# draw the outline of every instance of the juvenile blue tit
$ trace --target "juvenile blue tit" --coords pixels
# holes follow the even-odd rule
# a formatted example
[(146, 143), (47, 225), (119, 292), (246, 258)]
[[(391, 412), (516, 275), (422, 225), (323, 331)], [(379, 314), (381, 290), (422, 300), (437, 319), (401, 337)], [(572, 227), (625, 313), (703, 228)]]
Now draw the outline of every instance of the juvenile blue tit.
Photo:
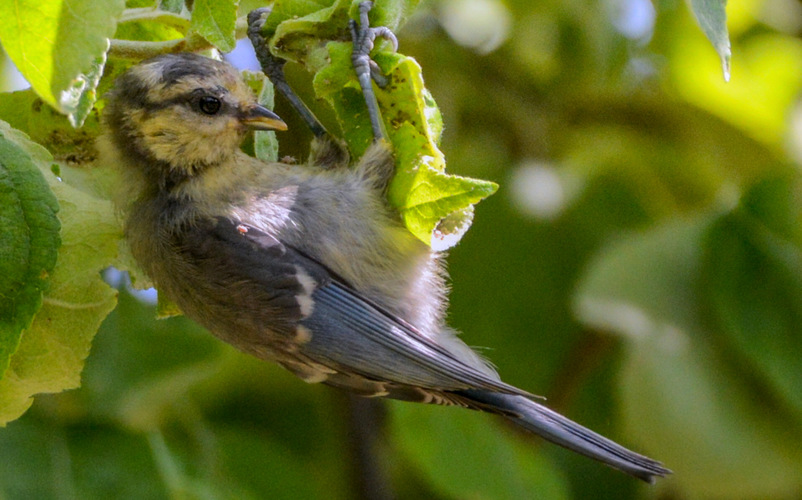
[(659, 463), (631, 451), (540, 405), (530, 393), (502, 382), (494, 369), (458, 338), (444, 323), (446, 292), (443, 259), (403, 227), (398, 214), (389, 208), (383, 194), (394, 167), (391, 148), (378, 139), (352, 167), (328, 160), (326, 138), (318, 138), (308, 165), (265, 162), (247, 155), (238, 148), (248, 130), (285, 130), (287, 125), (276, 115), (259, 105), (233, 66), (191, 53), (158, 56), (131, 68), (117, 80), (104, 112), (106, 161), (119, 166), (125, 175), (126, 198), (120, 201), (126, 237), (135, 258), (160, 291), (187, 315), (224, 341), (260, 359), (275, 361), (307, 382), (328, 384), (368, 396), (464, 407), (498, 414), (551, 441), (649, 482), (670, 472)]

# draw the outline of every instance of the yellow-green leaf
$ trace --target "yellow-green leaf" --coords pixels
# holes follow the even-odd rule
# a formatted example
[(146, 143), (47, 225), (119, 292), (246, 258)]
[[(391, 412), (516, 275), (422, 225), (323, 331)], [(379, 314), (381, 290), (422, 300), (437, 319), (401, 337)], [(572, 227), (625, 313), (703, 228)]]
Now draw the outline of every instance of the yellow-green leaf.
[(731, 50), (728, 32), (726, 24), (726, 0), (690, 0), (692, 10), (704, 33), (713, 45), (721, 60), (724, 79), (728, 81), (730, 78), (730, 66)]
[[(457, 243), (472, 220), (471, 206), (495, 192), (497, 185), (491, 182), (445, 174), (445, 159), (437, 145), (442, 128), (442, 118), (434, 101), (425, 89), (420, 67), (413, 59), (399, 54), (383, 52), (373, 56), (383, 73), (391, 79), (385, 89), (376, 88), (376, 94), (387, 132), (396, 156), (396, 173), (388, 188), (388, 202), (399, 210), (408, 229), (421, 240), (439, 250), (447, 249)], [(361, 155), (373, 139), (365, 104), (351, 61), (351, 43), (330, 42), (327, 46), (330, 64), (319, 71), (314, 80), (316, 93), (328, 101), (334, 109), (346, 141), (355, 157)]]
[(87, 108), (87, 93), (92, 91), (102, 70), (102, 59), (116, 28), (116, 21), (124, 7), (124, 0), (111, 0), (100, 2), (89, 0), (15, 0), (0, 2), (0, 41), (11, 59), (39, 96), (47, 103), (65, 114), (76, 114), (74, 121), (79, 124)]
[(235, 32), (238, 0), (196, 0), (193, 7), (190, 27), (190, 31), (195, 32), (224, 52), (232, 51), (236, 44)]

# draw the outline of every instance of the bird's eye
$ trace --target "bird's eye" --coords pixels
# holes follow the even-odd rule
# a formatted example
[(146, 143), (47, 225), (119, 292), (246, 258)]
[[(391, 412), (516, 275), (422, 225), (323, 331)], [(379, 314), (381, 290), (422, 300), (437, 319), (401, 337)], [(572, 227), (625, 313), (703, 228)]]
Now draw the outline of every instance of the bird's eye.
[(212, 96), (201, 96), (198, 102), (199, 109), (204, 113), (208, 115), (213, 115), (217, 113), (220, 109), (222, 105), (220, 99)]

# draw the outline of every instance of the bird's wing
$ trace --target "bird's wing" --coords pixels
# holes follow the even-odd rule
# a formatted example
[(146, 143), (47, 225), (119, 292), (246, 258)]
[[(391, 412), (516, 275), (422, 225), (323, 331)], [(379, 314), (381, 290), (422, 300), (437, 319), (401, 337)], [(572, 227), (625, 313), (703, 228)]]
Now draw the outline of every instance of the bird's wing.
[(303, 374), (304, 367), (293, 364), (308, 361), (310, 372), (307, 378), (316, 378), (312, 373), (337, 375), (331, 382), (352, 376), (397, 386), (410, 386), (445, 391), (480, 389), (532, 397), (529, 393), (508, 385), (461, 360), (439, 344), (423, 335), (413, 326), (366, 298), (315, 258), (279, 241), (276, 237), (252, 226), (218, 217), (211, 229), (199, 227), (195, 230), (205, 233), (204, 261), (226, 262), (225, 267), (238, 275), (229, 278), (240, 283), (246, 280), (259, 296), (280, 298), (265, 306), (273, 310), (279, 302), (285, 304), (285, 310), (275, 312), (282, 323), (278, 329), (269, 318), (265, 327), (273, 331), (281, 331), (294, 341), (295, 358), (287, 367)]

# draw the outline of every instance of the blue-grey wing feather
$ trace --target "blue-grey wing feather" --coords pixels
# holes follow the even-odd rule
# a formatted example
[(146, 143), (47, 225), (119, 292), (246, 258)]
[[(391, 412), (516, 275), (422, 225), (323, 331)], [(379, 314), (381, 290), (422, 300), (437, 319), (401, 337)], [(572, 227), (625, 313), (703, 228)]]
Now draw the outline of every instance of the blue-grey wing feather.
[[(295, 298), (304, 294), (304, 286), (297, 283), (299, 272), (308, 275), (315, 288), (307, 292), (312, 301), (310, 314), (298, 314), (295, 300), (291, 304), (294, 315), (279, 315), (295, 321), (293, 334), (300, 340), (294, 347), (299, 362), (306, 360), (335, 372), (357, 375), (376, 381), (399, 385), (409, 385), (437, 390), (455, 390), (477, 388), (528, 396), (526, 392), (506, 384), (467, 364), (434, 341), (424, 336), (411, 325), (361, 295), (346, 282), (313, 257), (281, 242), (277, 238), (249, 225), (235, 223), (220, 218), (215, 226), (216, 236), (235, 248), (229, 251), (233, 255), (239, 255), (242, 260), (235, 268), (246, 278), (268, 288), (280, 283), (283, 290), (292, 290)], [(304, 335), (296, 335), (299, 327), (306, 329)], [(226, 253), (218, 249), (218, 257)], [(271, 289), (266, 295), (276, 295)], [(267, 328), (274, 329), (272, 324), (266, 324)]]
[(424, 336), (410, 325), (362, 297), (355, 291), (339, 281), (333, 280), (328, 284), (319, 288), (312, 295), (315, 304), (313, 313), (300, 322), (312, 331), (312, 337), (301, 349), (303, 353), (320, 362), (370, 378), (432, 389), (449, 390), (480, 388), (513, 394), (529, 395), (523, 391), (503, 383), (464, 363), (441, 346)]
[(278, 238), (254, 227), (221, 218), (191, 229), (184, 239), (187, 254), (196, 265), (205, 266), (205, 276), (221, 283), (236, 282), (240, 295), (220, 299), (247, 302), (251, 313), (241, 321), (253, 321), (248, 328), (231, 329), (230, 325), (209, 324), (211, 330), (224, 337), (230, 329), (229, 341), (247, 350), (261, 342), (251, 337), (241, 345), (242, 336), (260, 332), (267, 337), (262, 344), (281, 347), (270, 356), (304, 379), (349, 389), (357, 394), (463, 407), (499, 414), (553, 442), (608, 464), (647, 481), (671, 472), (657, 462), (631, 451), (532, 401), (532, 395), (506, 384), (481, 369), (470, 365), (404, 321), (365, 297), (316, 259), (284, 243)]

